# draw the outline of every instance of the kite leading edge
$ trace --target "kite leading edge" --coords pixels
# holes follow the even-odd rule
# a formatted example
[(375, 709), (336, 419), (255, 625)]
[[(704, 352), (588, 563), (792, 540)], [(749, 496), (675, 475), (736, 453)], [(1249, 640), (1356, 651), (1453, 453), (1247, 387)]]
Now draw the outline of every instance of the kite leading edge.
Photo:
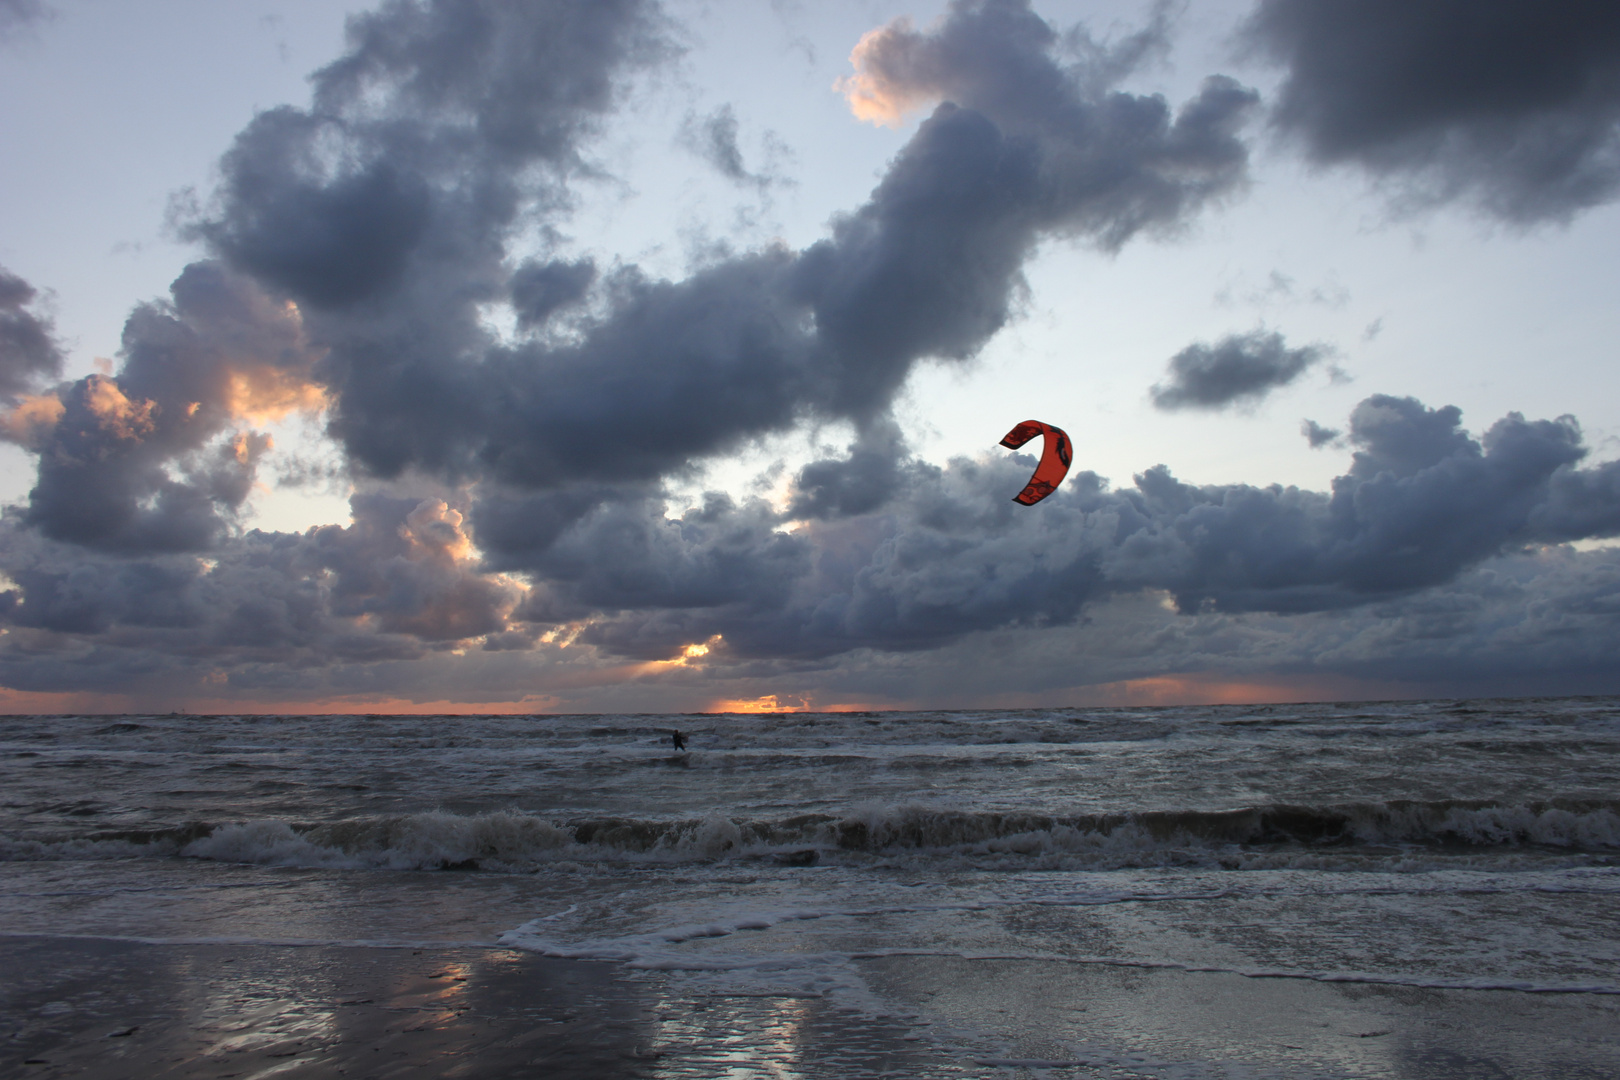
[(1028, 484), (1013, 500), (1024, 505), (1033, 505), (1052, 493), (1065, 477), (1072, 460), (1072, 450), (1069, 438), (1061, 428), (1034, 420), (1028, 420), (1019, 424), (1001, 440), (1000, 445), (1016, 450), (1037, 435), (1044, 435), (1045, 439), (1042, 456)]

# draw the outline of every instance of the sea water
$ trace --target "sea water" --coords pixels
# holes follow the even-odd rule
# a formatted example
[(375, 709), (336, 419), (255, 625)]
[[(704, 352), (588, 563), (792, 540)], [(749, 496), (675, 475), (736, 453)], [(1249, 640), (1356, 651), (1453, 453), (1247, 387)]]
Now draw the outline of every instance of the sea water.
[[(678, 993), (813, 1000), (911, 1025), (914, 1037), (981, 1063), (1018, 1064), (1029, 1032), (937, 987), (921, 990), (915, 971), (964, 980), (1006, 964), (1210, 973), (1311, 984), (1610, 997), (1620, 988), (1620, 698), (1174, 708), (658, 716), (69, 716), (0, 718), (0, 932), (152, 941), (507, 946), (545, 955), (599, 961)], [(1233, 1059), (1164, 1065), (1078, 1034), (1051, 1052), (1133, 1063), (1138, 1075), (1232, 1075)], [(769, 1076), (823, 1075), (807, 1063)]]

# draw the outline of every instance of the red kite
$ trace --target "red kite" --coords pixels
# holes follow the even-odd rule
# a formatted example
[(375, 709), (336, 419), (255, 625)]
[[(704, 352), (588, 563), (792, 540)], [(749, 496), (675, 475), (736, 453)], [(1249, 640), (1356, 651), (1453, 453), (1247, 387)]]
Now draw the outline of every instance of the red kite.
[(1001, 440), (1000, 445), (1014, 450), (1038, 435), (1045, 435), (1044, 449), (1039, 462), (1028, 484), (1013, 500), (1025, 505), (1033, 505), (1052, 493), (1065, 477), (1072, 460), (1072, 450), (1069, 438), (1062, 429), (1034, 420), (1028, 420), (1018, 425)]

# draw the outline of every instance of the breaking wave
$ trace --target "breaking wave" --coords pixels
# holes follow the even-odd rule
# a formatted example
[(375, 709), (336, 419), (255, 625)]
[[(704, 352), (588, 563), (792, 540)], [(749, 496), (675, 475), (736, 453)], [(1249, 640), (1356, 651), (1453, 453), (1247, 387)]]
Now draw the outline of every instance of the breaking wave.
[(1558, 800), (1517, 804), (1446, 800), (1324, 805), (1274, 805), (1219, 811), (1159, 811), (1065, 816), (976, 812), (924, 806), (869, 806), (841, 816), (814, 814), (759, 821), (715, 815), (678, 821), (611, 817), (555, 819), (514, 810), (468, 815), (438, 812), (350, 819), (314, 825), (265, 820), (221, 824), (195, 823), (169, 830), (94, 833), (48, 840), (0, 839), (0, 859), (33, 860), (174, 856), (238, 863), (308, 867), (525, 872), (560, 863), (635, 862), (676, 864), (741, 859), (804, 867), (825, 860), (944, 856), (993, 857), (1017, 863), (1035, 857), (1057, 858), (1072, 868), (1202, 864), (1229, 867), (1353, 865), (1369, 858), (1427, 852), (1460, 853), (1514, 849), (1600, 854), (1620, 852), (1620, 801)]

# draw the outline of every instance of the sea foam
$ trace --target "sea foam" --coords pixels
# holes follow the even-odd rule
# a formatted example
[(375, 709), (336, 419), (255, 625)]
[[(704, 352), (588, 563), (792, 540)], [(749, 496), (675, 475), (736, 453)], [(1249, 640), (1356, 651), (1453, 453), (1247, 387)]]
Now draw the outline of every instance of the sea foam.
[(843, 815), (807, 814), (767, 820), (714, 814), (685, 819), (621, 817), (557, 818), (514, 810), (463, 815), (445, 811), (360, 817), (310, 824), (264, 819), (133, 833), (95, 832), (46, 840), (0, 838), (0, 859), (29, 860), (179, 856), (227, 862), (331, 868), (524, 872), (560, 862), (707, 863), (726, 860), (770, 860), (790, 866), (830, 860), (973, 858), (1008, 862), (1058, 858), (1066, 868), (1196, 864), (1247, 867), (1359, 865), (1369, 858), (1524, 851), (1607, 858), (1620, 850), (1620, 806), (1590, 801), (1499, 804), (1452, 800), (1249, 807), (1218, 811), (1164, 811), (1067, 815), (978, 812), (926, 805), (866, 805)]

